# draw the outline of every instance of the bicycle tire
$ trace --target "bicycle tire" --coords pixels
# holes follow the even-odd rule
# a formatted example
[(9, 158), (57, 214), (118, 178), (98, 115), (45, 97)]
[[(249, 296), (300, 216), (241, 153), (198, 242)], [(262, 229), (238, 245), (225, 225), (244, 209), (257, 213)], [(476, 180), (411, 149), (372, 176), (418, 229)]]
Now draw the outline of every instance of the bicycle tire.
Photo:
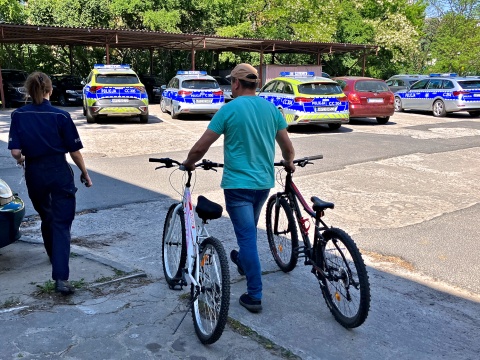
[[(192, 309), (192, 315), (196, 334), (203, 344), (212, 344), (220, 338), (224, 330), (228, 318), (228, 314), (230, 298), (230, 280), (228, 260), (224, 249), (220, 241), (213, 237), (209, 237), (202, 242), (200, 250), (200, 256), (199, 283), (201, 287), (200, 294), (193, 304)], [(194, 287), (192, 283), (191, 288), (191, 296), (193, 299), (194, 291)]]
[(330, 279), (322, 276), (316, 272), (324, 298), (328, 307), (336, 320), (346, 328), (354, 328), (363, 324), (368, 315), (370, 304), (370, 288), (368, 274), (360, 252), (352, 238), (343, 230), (336, 228), (331, 228), (323, 232), (323, 236), (325, 241), (321, 246), (321, 251), (326, 255), (322, 256), (318, 251), (315, 250), (316, 264), (329, 274)]
[(271, 252), (275, 261), (281, 270), (285, 272), (290, 272), (296, 267), (298, 258), (298, 253), (295, 248), (298, 248), (298, 235), (295, 218), (292, 210), (287, 200), (282, 197), (279, 200), (279, 215), (278, 225), (280, 234), (276, 235), (274, 234), (275, 214), (275, 206), (277, 198), (277, 195), (272, 195), (267, 202), (266, 217), (267, 238)]
[[(162, 238), (162, 259), (164, 275), (167, 282), (171, 287), (177, 285), (182, 276), (182, 271), (185, 266), (187, 253), (186, 244), (185, 220), (182, 208), (175, 212), (174, 211), (178, 203), (176, 203), (171, 205), (167, 213), (164, 223), (164, 228)], [(172, 229), (172, 238), (168, 243), (166, 237), (170, 226), (176, 226), (176, 228)], [(174, 222), (174, 217), (177, 217)]]

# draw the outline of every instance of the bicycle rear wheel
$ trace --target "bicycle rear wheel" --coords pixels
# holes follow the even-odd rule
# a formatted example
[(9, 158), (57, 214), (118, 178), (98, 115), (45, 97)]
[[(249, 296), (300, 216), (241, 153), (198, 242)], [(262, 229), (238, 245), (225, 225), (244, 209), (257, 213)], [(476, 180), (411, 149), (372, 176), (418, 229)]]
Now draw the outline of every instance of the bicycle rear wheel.
[[(291, 208), (287, 200), (283, 197), (279, 198), (279, 206), (276, 208), (277, 195), (272, 195), (267, 202), (266, 215), (266, 223), (268, 242), (275, 261), (281, 270), (285, 272), (292, 271), (296, 266), (298, 258), (298, 252), (294, 250), (298, 247), (298, 236), (295, 219)], [(278, 219), (277, 233), (275, 233), (275, 219)]]
[[(185, 266), (186, 258), (186, 239), (185, 222), (183, 210), (181, 206), (176, 212), (175, 209), (178, 204), (176, 203), (171, 205), (167, 213), (164, 223), (164, 227), (162, 239), (162, 258), (164, 275), (166, 280), (170, 287), (173, 287), (179, 284), (179, 281), (182, 277), (182, 270)], [(170, 228), (172, 228), (170, 238), (166, 239)]]
[(326, 277), (321, 276), (317, 271), (316, 275), (319, 280), (323, 296), (331, 312), (337, 321), (345, 327), (350, 328), (357, 327), (364, 323), (368, 315), (370, 303), (370, 289), (368, 276), (366, 268), (360, 252), (356, 245), (349, 235), (343, 230), (336, 228), (331, 228), (323, 232), (324, 242), (320, 249), (324, 255), (316, 251), (316, 264), (325, 271)]
[[(204, 344), (211, 344), (217, 341), (222, 334), (227, 321), (230, 297), (230, 279), (228, 261), (225, 251), (220, 241), (212, 236), (202, 241), (199, 259), (200, 259), (199, 270), (199, 284), (201, 288), (199, 295), (193, 304), (192, 311), (193, 320), (196, 333), (200, 341)], [(191, 288), (191, 295), (194, 296), (195, 289), (192, 283)]]

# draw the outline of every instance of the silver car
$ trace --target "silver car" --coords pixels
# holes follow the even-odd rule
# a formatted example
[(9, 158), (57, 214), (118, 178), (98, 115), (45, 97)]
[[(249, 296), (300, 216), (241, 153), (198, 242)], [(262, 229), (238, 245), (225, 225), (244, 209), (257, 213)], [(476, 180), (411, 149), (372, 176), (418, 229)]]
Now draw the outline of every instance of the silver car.
[(390, 90), (395, 93), (397, 91), (406, 89), (413, 85), (416, 82), (422, 79), (427, 78), (428, 78), (428, 75), (410, 74), (399, 74), (391, 77), (387, 80), (386, 79), (386, 83)]
[(463, 111), (467, 111), (472, 117), (476, 117), (480, 116), (480, 78), (457, 77), (456, 74), (430, 74), (429, 78), (423, 79), (413, 84), (409, 89), (401, 90), (395, 93), (395, 111), (399, 112), (405, 109), (429, 111), (432, 111), (434, 116), (439, 117), (445, 116), (449, 113)]
[(216, 80), (212, 76), (206, 75), (206, 71), (178, 71), (176, 76), (172, 78), (168, 84), (161, 86), (163, 90), (160, 101), (160, 107), (162, 112), (170, 112), (172, 118), (175, 119), (182, 114), (215, 114), (224, 104), (224, 94)]

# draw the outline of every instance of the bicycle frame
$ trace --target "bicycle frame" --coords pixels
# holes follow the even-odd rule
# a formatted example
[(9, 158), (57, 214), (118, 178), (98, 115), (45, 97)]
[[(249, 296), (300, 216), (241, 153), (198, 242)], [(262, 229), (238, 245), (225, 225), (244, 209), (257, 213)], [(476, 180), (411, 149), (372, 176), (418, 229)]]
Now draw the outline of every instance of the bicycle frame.
[[(310, 264), (307, 259), (312, 259), (313, 255), (312, 250), (316, 245), (320, 238), (322, 238), (320, 231), (327, 229), (328, 227), (321, 218), (323, 215), (323, 211), (315, 212), (307, 202), (293, 181), (291, 173), (287, 173), (284, 191), (277, 193), (277, 199), (275, 207), (275, 216), (274, 233), (279, 234), (278, 230), (279, 200), (282, 196), (287, 198), (290, 205), (294, 212), (296, 221), (299, 226), (303, 241), (306, 246), (298, 247), (299, 257), (305, 257), (305, 264)], [(304, 210), (311, 218), (315, 219), (315, 227), (313, 243), (313, 248), (308, 233), (310, 226), (307, 225), (310, 219), (302, 217), (301, 209), (298, 202), (300, 202)]]
[[(207, 229), (202, 222), (197, 233), (197, 230), (193, 204), (190, 190), (192, 173), (191, 171), (187, 171), (187, 180), (182, 198), (182, 202), (177, 205), (174, 210), (175, 214), (180, 208), (183, 208), (185, 222), (187, 253), (187, 275), (193, 285), (198, 289), (199, 285), (198, 281), (199, 277), (199, 266), (195, 267), (194, 275), (192, 276), (194, 264), (199, 264), (199, 253), (198, 248), (202, 240), (206, 239), (209, 235)], [(172, 235), (172, 230), (175, 226), (171, 226), (167, 235), (168, 240)]]

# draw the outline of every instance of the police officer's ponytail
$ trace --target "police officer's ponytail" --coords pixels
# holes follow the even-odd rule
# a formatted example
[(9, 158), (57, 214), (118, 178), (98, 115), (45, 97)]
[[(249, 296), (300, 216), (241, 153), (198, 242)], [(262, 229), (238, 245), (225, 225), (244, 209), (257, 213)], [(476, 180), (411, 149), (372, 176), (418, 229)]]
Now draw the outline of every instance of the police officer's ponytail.
[(41, 72), (34, 72), (29, 75), (25, 83), (25, 87), (28, 93), (31, 97), (34, 104), (41, 104), (43, 101), (45, 95), (49, 94), (52, 90), (52, 83), (50, 78), (45, 74)]

